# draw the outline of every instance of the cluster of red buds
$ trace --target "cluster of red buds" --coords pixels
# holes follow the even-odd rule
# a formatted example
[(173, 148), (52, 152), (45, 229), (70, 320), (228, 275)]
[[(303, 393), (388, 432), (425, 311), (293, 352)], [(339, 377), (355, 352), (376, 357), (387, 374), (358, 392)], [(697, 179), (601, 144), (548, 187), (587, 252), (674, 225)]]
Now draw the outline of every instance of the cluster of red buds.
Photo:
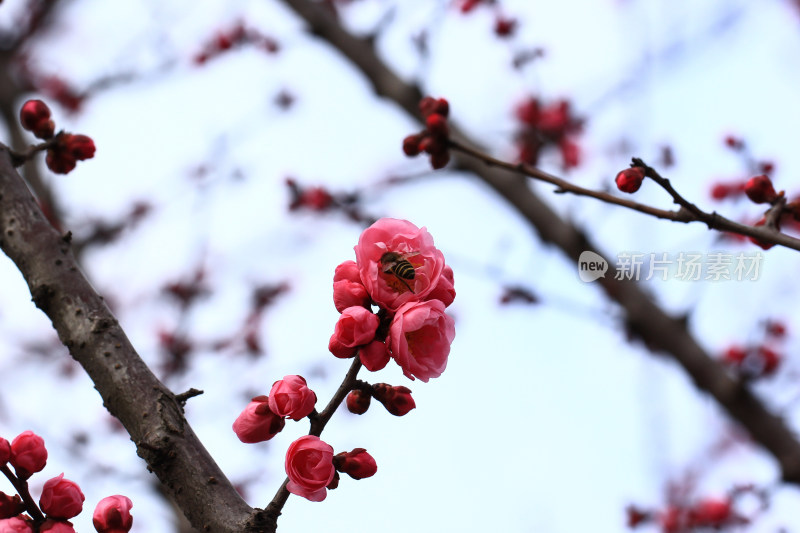
[(713, 184), (710, 191), (710, 195), (712, 199), (719, 201), (727, 199), (733, 199), (741, 197), (744, 193), (746, 181), (733, 181), (729, 182), (717, 182)]
[(687, 533), (701, 529), (709, 529), (720, 530), (748, 523), (747, 519), (735, 512), (730, 498), (719, 498), (709, 497), (697, 501), (690, 505), (684, 506), (673, 504), (660, 511), (649, 511), (630, 506), (626, 509), (628, 527), (633, 529), (641, 525), (652, 524), (657, 524), (663, 533)]
[(413, 397), (411, 395), (411, 390), (404, 386), (394, 386), (384, 383), (378, 383), (371, 385), (366, 385), (362, 388), (351, 391), (346, 398), (346, 405), (348, 410), (353, 413), (360, 415), (365, 413), (368, 409), (373, 397), (383, 405), (389, 413), (395, 416), (403, 416), (416, 407)]
[(721, 356), (721, 361), (727, 366), (731, 368), (742, 378), (751, 379), (772, 376), (779, 367), (783, 359), (782, 355), (775, 349), (775, 343), (785, 338), (787, 330), (783, 322), (770, 320), (765, 322), (763, 326), (764, 341), (747, 346), (733, 345), (727, 348)]
[(538, 97), (528, 97), (516, 107), (515, 114), (522, 127), (515, 133), (518, 150), (518, 159), (523, 163), (534, 165), (538, 163), (542, 150), (550, 146), (557, 147), (562, 159), (562, 166), (566, 169), (577, 167), (580, 162), (580, 149), (574, 139), (575, 135), (580, 132), (582, 125), (582, 120), (574, 116), (569, 101), (565, 100), (558, 100), (545, 105)]
[[(69, 520), (82, 513), (85, 497), (80, 488), (75, 482), (64, 478), (63, 473), (45, 482), (42, 488), (38, 506), (34, 503), (29, 491), (28, 480), (34, 474), (44, 469), (48, 455), (42, 438), (31, 431), (26, 431), (18, 435), (11, 443), (0, 437), (0, 469), (20, 494), (13, 496), (0, 492), (0, 531), (19, 533), (74, 533), (73, 525)], [(93, 516), (94, 527), (98, 533), (127, 533), (132, 527), (131, 500), (124, 496), (115, 495), (102, 499), (96, 507)], [(14, 472), (7, 467), (10, 462)]]
[(408, 136), (403, 139), (403, 151), (408, 157), (413, 157), (425, 152), (430, 155), (431, 166), (435, 169), (440, 169), (447, 165), (450, 160), (449, 145), (449, 128), (447, 120), (449, 112), (449, 102), (444, 98), (435, 99), (429, 96), (421, 100), (419, 106), (420, 112), (425, 121), (425, 130)]
[(55, 124), (51, 117), (51, 112), (48, 106), (40, 100), (27, 100), (20, 111), (20, 122), (23, 128), (31, 132), (37, 137), (46, 141), (36, 149), (46, 149), (46, 164), (54, 173), (67, 174), (75, 168), (77, 161), (89, 159), (95, 155), (95, 146), (93, 141), (89, 136), (62, 132), (55, 134)]
[(273, 54), (278, 52), (280, 48), (278, 42), (274, 38), (264, 35), (256, 30), (247, 28), (241, 23), (237, 23), (234, 27), (229, 30), (220, 32), (204, 46), (203, 50), (194, 56), (194, 63), (198, 65), (203, 65), (209, 60), (236, 47), (248, 44), (252, 44), (268, 53)]
[(290, 196), (289, 211), (295, 211), (301, 209), (307, 209), (311, 211), (322, 212), (328, 211), (335, 206), (335, 197), (325, 188), (320, 186), (308, 187), (304, 187), (300, 185), (292, 178), (286, 178), (286, 184), (289, 189), (291, 197)]
[[(748, 180), (743, 179), (726, 182), (716, 182), (712, 184), (710, 191), (711, 198), (715, 200), (738, 199), (746, 194), (754, 203), (773, 203), (778, 197), (773, 188), (772, 195), (765, 194), (771, 186), (769, 178), (765, 181), (766, 176), (757, 176)], [(772, 161), (757, 160), (750, 154), (743, 139), (729, 134), (724, 140), (724, 145), (742, 157), (745, 168), (751, 174), (769, 175), (774, 172), (775, 165)], [(751, 189), (752, 193), (745, 190)], [(751, 194), (755, 193), (755, 199)], [(764, 184), (758, 183), (763, 180)]]
[(289, 210), (293, 212), (305, 211), (319, 214), (333, 212), (340, 212), (356, 223), (365, 224), (372, 224), (376, 218), (364, 212), (362, 198), (358, 192), (348, 191), (333, 192), (322, 186), (310, 186), (302, 184), (290, 177), (285, 180), (289, 193)]
[[(516, 19), (504, 16), (499, 12), (499, 8), (495, 8), (496, 13), (494, 31), (497, 36), (502, 38), (511, 36), (517, 28), (517, 23)], [(485, 5), (494, 4), (494, 0), (460, 0), (455, 4), (462, 14), (467, 14), (473, 11), (482, 4)]]
[(458, 9), (462, 12), (460, 13), (466, 14), (472, 11), (480, 5), (492, 3), (492, 0), (460, 0), (460, 3), (458, 5)]
[(494, 30), (495, 34), (499, 37), (508, 37), (512, 36), (517, 27), (518, 23), (516, 19), (502, 16), (496, 16)]

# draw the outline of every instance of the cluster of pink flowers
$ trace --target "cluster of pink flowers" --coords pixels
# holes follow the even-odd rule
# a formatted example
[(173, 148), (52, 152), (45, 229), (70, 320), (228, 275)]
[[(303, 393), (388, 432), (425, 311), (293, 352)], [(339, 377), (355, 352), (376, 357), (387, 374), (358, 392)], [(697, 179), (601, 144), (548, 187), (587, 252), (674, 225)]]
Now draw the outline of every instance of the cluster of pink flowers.
[[(13, 496), (0, 492), (0, 533), (75, 533), (70, 520), (82, 512), (85, 497), (80, 488), (75, 482), (64, 478), (63, 473), (44, 482), (38, 507), (32, 503), (27, 503), (18, 495)], [(18, 435), (10, 444), (5, 438), (0, 438), (0, 466), (5, 467), (9, 462), (14, 469), (14, 473), (4, 467), (3, 471), (15, 487), (22, 487), (21, 494), (28, 494), (28, 479), (34, 474), (44, 469), (48, 455), (42, 438), (31, 431), (26, 431)], [(133, 503), (126, 496), (116, 495), (105, 498), (98, 503), (93, 515), (93, 523), (98, 533), (125, 533), (132, 528), (132, 518), (130, 512)]]
[[(333, 297), (335, 307), (341, 313), (329, 343), (329, 350), (338, 358), (353, 358), (358, 354), (361, 363), (370, 371), (381, 370), (392, 358), (398, 363), (407, 377), (424, 381), (440, 376), (446, 367), (450, 346), (455, 334), (453, 319), (444, 312), (454, 299), (453, 273), (427, 231), (407, 221), (386, 218), (378, 221), (363, 232), (355, 249), (356, 261), (344, 261), (334, 272)], [(285, 461), (288, 491), (312, 501), (324, 501), (328, 490), (338, 486), (340, 472), (358, 480), (372, 476), (378, 471), (375, 459), (362, 448), (335, 454), (333, 447), (320, 439), (318, 433), (301, 437), (289, 445)], [(268, 395), (255, 397), (233, 423), (233, 430), (242, 442), (253, 443), (269, 440), (283, 429), (287, 418), (297, 421), (307, 417), (313, 422), (320, 419), (315, 409), (317, 398), (302, 376), (290, 375), (274, 383)], [(345, 400), (350, 412), (361, 414), (367, 411), (373, 397), (392, 414), (400, 417), (416, 407), (409, 388), (381, 383), (372, 385), (358, 380)]]
[[(378, 221), (363, 232), (355, 249), (356, 261), (345, 261), (337, 267), (334, 277), (334, 303), (341, 314), (329, 343), (329, 349), (337, 357), (350, 358), (358, 352), (362, 363), (370, 371), (381, 370), (392, 358), (401, 367), (404, 374), (411, 379), (417, 378), (425, 382), (442, 374), (446, 367), (451, 344), (455, 336), (454, 321), (444, 310), (454, 301), (455, 294), (452, 269), (445, 264), (443, 255), (434, 245), (433, 239), (427, 230), (404, 220), (385, 218)], [(372, 305), (378, 308), (377, 314), (372, 312)]]

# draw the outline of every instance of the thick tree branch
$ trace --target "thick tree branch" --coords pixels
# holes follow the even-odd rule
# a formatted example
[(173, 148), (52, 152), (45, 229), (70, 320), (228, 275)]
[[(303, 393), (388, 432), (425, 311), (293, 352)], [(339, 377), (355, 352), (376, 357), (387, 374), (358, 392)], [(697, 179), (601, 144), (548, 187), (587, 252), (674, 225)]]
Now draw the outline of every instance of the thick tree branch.
[[(689, 332), (685, 321), (668, 315), (640, 290), (636, 283), (609, 276), (598, 280), (606, 294), (624, 309), (628, 326), (650, 349), (667, 353), (683, 366), (698, 387), (712, 395), (729, 414), (750, 432), (751, 436), (774, 456), (779, 463), (784, 481), (800, 484), (800, 446), (793, 432), (782, 419), (770, 412), (745, 385), (733, 379), (724, 368), (710, 357)], [(583, 250), (598, 250), (583, 232), (559, 216), (528, 187), (527, 179), (515, 172), (487, 165), (483, 161), (470, 157), (457, 157), (455, 165), (476, 175), (510, 203), (530, 224), (544, 241), (554, 244), (566, 255), (576, 261)], [(378, 95), (391, 99), (416, 118), (421, 91), (415, 86), (403, 82), (378, 58), (370, 41), (354, 37), (345, 31), (333, 17), (316, 3), (306, 0), (283, 0), (286, 4), (307, 22), (312, 33), (326, 40), (350, 60), (370, 80)], [(479, 149), (479, 143), (472, 141), (455, 127), (451, 127), (452, 138), (462, 146)]]
[(0, 144), (0, 247), (17, 265), (28, 285), (36, 305), (49, 317), (61, 340), (89, 375), (109, 412), (120, 420), (136, 445), (138, 453), (198, 530), (218, 532), (263, 532), (262, 511), (250, 509), (199, 441), (183, 415), (182, 408), (175, 395), (154, 376), (135, 351), (115, 318), (81, 272), (70, 248), (70, 235), (61, 235), (48, 223), (22, 179), (13, 166), (8, 148)]

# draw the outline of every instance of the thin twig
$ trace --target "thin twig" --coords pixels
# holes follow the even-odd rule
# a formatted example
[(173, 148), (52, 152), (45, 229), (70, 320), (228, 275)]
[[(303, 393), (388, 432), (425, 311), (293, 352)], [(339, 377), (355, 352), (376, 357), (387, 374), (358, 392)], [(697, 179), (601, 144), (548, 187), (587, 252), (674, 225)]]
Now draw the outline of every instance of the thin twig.
[(501, 168), (541, 181), (555, 185), (557, 193), (569, 193), (579, 196), (590, 197), (612, 205), (616, 205), (658, 218), (684, 223), (699, 222), (706, 224), (709, 229), (751, 237), (763, 243), (770, 243), (800, 251), (800, 240), (777, 230), (777, 220), (783, 212), (784, 201), (775, 203), (767, 213), (767, 222), (762, 226), (751, 226), (739, 223), (713, 212), (705, 212), (678, 193), (669, 180), (665, 178), (638, 158), (633, 159), (635, 166), (640, 166), (646, 169), (646, 175), (664, 189), (672, 198), (674, 203), (681, 207), (677, 210), (666, 210), (643, 204), (605, 192), (593, 190), (579, 186), (534, 167), (521, 163), (515, 164), (497, 159), (479, 150), (452, 140), (448, 143), (451, 149), (476, 158), (491, 166)]

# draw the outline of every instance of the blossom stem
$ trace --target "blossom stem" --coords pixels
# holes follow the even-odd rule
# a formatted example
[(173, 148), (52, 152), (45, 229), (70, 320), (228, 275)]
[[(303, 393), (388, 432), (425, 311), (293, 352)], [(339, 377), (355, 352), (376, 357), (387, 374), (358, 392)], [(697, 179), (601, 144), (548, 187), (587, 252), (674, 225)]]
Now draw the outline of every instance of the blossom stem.
[(44, 521), (44, 517), (32, 497), (29, 491), (27, 482), (18, 477), (13, 474), (7, 465), (3, 465), (0, 470), (9, 480), (24, 502), (26, 510), (34, 520), (35, 522), (40, 523)]
[(315, 417), (311, 419), (311, 426), (309, 431), (309, 435), (321, 436), (322, 431), (336, 410), (344, 400), (347, 395), (354, 387), (357, 375), (362, 365), (360, 358), (356, 355), (351, 366), (342, 382), (324, 410)]

